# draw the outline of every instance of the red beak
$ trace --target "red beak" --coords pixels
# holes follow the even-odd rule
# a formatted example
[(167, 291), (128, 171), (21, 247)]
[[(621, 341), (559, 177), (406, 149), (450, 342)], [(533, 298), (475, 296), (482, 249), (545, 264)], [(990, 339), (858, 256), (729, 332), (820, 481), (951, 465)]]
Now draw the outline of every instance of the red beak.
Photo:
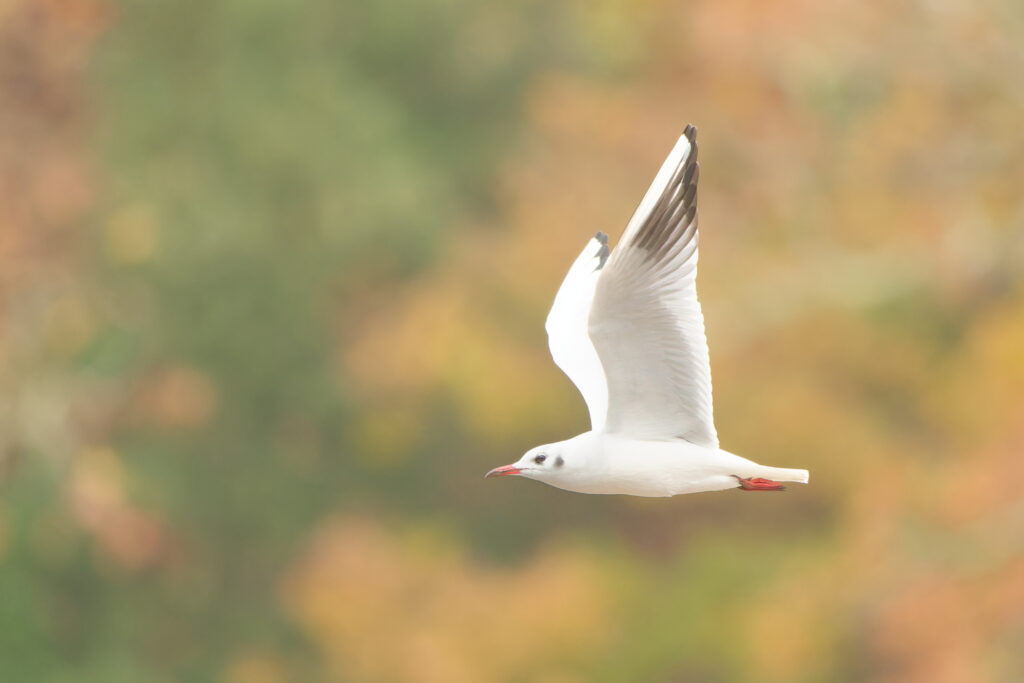
[(484, 476), (487, 478), (494, 476), (500, 476), (520, 474), (521, 470), (514, 465), (507, 465), (492, 469)]

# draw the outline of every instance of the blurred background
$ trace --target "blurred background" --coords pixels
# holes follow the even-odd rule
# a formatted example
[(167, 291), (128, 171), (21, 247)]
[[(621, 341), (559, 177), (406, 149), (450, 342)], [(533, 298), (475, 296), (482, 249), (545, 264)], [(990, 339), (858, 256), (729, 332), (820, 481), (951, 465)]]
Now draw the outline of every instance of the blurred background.
[[(839, 681), (956, 682), (1024, 680), (1024, 52), (1024, 6), (1014, 0), (570, 1), (336, 3), (331, 0), (0, 0), (0, 678), (6, 681), (370, 681)], [(701, 287), (715, 383), (716, 421), (724, 448), (770, 464), (811, 469), (811, 484), (777, 496), (722, 493), (657, 500), (574, 495), (525, 481), (481, 478), (533, 446), (587, 430), (585, 405), (548, 357), (542, 322), (566, 268), (596, 229), (617, 236), (685, 123), (697, 124), (701, 143)]]

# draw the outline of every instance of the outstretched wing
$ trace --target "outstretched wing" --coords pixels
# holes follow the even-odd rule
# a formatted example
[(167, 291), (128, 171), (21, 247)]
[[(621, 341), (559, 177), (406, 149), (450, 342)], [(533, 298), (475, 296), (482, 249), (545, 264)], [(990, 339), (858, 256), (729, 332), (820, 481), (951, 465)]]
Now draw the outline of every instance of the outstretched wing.
[(590, 414), (592, 429), (599, 432), (604, 426), (608, 400), (607, 385), (600, 361), (588, 334), (588, 324), (596, 283), (609, 254), (607, 235), (599, 232), (588, 243), (572, 266), (557, 293), (545, 324), (548, 335), (549, 347), (554, 360), (576, 386), (584, 398)]
[(695, 280), (698, 260), (696, 196), (699, 173), (695, 128), (688, 125), (660, 170), (598, 278), (589, 315), (589, 334), (606, 379), (608, 403), (605, 431), (627, 434), (634, 439), (665, 440), (679, 438), (704, 446), (718, 447), (713, 418), (710, 367), (702, 313), (697, 297)]

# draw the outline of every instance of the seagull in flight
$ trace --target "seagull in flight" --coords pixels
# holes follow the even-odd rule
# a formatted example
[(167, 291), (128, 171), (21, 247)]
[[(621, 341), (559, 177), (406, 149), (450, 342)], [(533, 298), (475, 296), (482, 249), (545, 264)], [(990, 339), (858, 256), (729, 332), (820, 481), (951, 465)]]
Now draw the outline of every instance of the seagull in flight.
[(746, 491), (783, 491), (782, 482), (808, 483), (808, 470), (764, 466), (720, 448), (714, 424), (709, 359), (702, 312), (696, 294), (698, 239), (696, 198), (699, 174), (695, 126), (688, 125), (664, 162), (628, 224), (614, 252), (608, 248), (608, 236), (598, 231), (575, 261), (557, 293), (546, 322), (550, 350), (554, 360), (581, 392), (589, 411), (592, 429), (571, 439), (532, 448), (515, 463), (493, 469), (486, 476), (521, 476), (574, 492), (659, 497), (736, 488)]

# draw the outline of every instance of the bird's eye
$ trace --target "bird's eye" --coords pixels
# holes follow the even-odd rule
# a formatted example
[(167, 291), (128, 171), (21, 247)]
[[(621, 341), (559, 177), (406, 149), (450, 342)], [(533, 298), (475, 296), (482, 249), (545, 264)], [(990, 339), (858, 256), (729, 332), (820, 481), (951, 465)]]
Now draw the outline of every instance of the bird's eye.
[(539, 465), (544, 463), (547, 457), (545, 454), (539, 454), (533, 458), (534, 462)]

